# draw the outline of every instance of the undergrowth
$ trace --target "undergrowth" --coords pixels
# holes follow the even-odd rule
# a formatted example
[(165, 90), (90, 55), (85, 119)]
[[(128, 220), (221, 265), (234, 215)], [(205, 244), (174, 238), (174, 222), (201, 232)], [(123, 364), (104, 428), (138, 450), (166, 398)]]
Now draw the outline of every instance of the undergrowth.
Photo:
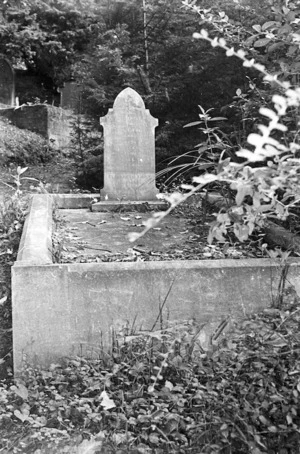
[[(11, 453), (124, 453), (242, 453), (284, 453), (297, 454), (300, 448), (299, 419), (300, 368), (300, 305), (294, 290), (289, 289), (285, 294), (281, 308), (267, 309), (236, 324), (224, 320), (203, 346), (204, 331), (198, 330), (191, 321), (170, 325), (164, 329), (142, 332), (126, 329), (114, 335), (113, 347), (110, 354), (101, 353), (96, 359), (73, 357), (51, 365), (48, 369), (26, 367), (21, 378), (12, 383), (2, 383), (0, 398), (0, 425), (1, 433), (0, 452)], [(225, 335), (223, 330), (226, 325), (231, 326)]]
[(51, 147), (43, 137), (31, 131), (19, 128), (13, 125), (4, 117), (0, 117), (0, 165), (6, 166), (12, 163), (22, 166), (30, 164), (36, 164), (49, 162), (56, 154), (55, 150)]
[(15, 175), (12, 175), (14, 187), (0, 181), (0, 183), (5, 184), (12, 192), (6, 194), (0, 202), (0, 379), (12, 374), (12, 330), (11, 307), (11, 267), (16, 259), (23, 226), (25, 219), (28, 202), (27, 198), (23, 195), (21, 189), (22, 175), (27, 169), (18, 167)]

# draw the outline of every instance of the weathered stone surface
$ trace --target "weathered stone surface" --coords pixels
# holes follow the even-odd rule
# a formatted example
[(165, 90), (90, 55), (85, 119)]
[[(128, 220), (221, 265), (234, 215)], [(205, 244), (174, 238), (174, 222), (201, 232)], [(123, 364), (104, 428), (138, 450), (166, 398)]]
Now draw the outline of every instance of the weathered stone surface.
[(29, 213), (26, 219), (23, 230), (16, 263), (21, 264), (38, 265), (43, 264), (43, 265), (52, 263), (52, 221), (53, 204), (51, 195), (38, 194), (38, 195), (33, 196), (30, 202)]
[(15, 86), (13, 69), (9, 62), (4, 58), (0, 56), (0, 104), (12, 106), (14, 105)]
[(0, 109), (0, 115), (7, 118), (16, 126), (21, 129), (27, 129), (41, 135), (49, 141), (54, 148), (61, 149), (68, 148), (71, 139), (72, 123), (73, 118), (71, 111), (67, 111), (57, 107), (44, 104), (36, 104), (38, 105), (26, 106), (22, 106), (18, 109), (14, 108)]
[(60, 107), (64, 108), (65, 109), (71, 109), (75, 111), (79, 110), (80, 103), (80, 99), (81, 95), (82, 87), (78, 82), (74, 81), (68, 81), (66, 82), (65, 82), (64, 86), (58, 89), (58, 90), (61, 95), (60, 103)]
[(158, 124), (158, 120), (151, 116), (149, 110), (145, 108), (144, 102), (137, 92), (130, 88), (126, 88), (117, 97), (114, 103), (113, 108), (109, 110), (108, 114), (100, 119), (100, 123), (104, 129), (104, 186), (101, 192), (101, 200), (116, 200), (147, 201), (156, 200), (156, 195), (158, 191), (155, 185), (155, 151), (154, 132), (155, 128)]

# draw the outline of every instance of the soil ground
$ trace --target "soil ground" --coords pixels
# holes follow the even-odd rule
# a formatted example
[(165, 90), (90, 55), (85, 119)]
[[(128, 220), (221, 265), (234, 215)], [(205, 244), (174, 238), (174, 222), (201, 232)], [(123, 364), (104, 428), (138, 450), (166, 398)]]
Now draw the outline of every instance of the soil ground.
[(54, 247), (54, 254), (58, 262), (63, 263), (81, 262), (142, 261), (194, 260), (261, 257), (262, 253), (255, 242), (243, 245), (226, 243), (218, 245), (207, 245), (207, 237), (210, 223), (213, 218), (212, 214), (204, 214), (200, 198), (195, 198), (176, 209), (152, 229), (133, 243), (129, 242), (129, 233), (142, 233), (148, 219), (153, 215), (152, 211), (142, 212), (92, 212), (86, 209), (74, 210), (56, 210), (56, 227), (53, 237)]
[[(80, 190), (76, 184), (75, 180), (76, 168), (73, 159), (63, 156), (57, 156), (53, 161), (43, 164), (30, 166), (21, 176), (21, 189), (25, 194), (30, 193), (35, 193), (41, 185), (42, 185), (45, 190), (51, 193), (68, 193)], [(16, 166), (4, 167), (0, 166), (0, 195), (12, 195), (16, 186), (14, 180), (14, 176), (16, 176)]]

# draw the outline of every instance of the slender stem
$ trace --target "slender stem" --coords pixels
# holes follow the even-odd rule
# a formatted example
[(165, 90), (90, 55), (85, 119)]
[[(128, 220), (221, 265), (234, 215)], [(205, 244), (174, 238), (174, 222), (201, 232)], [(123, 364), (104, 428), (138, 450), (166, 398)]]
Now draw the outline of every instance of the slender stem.
[(143, 10), (143, 26), (144, 40), (145, 60), (145, 70), (146, 74), (148, 74), (149, 64), (149, 60), (148, 41), (148, 35), (147, 24), (146, 5), (146, 0), (142, 0)]

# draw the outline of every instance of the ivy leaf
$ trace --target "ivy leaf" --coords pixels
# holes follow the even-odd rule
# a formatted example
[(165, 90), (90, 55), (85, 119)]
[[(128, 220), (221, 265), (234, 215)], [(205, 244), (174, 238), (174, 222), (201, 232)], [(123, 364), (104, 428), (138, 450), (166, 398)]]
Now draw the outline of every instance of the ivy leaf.
[(150, 443), (157, 445), (159, 444), (159, 438), (157, 434), (156, 433), (152, 433), (149, 435), (149, 439)]
[(234, 227), (234, 233), (238, 239), (242, 242), (247, 240), (249, 236), (249, 229), (247, 225), (243, 225), (235, 223), (233, 229)]
[(28, 396), (28, 390), (23, 384), (19, 383), (16, 385), (12, 385), (10, 389), (16, 394), (24, 400), (27, 400)]
[(20, 409), (21, 410), (17, 409), (14, 411), (14, 415), (23, 422), (29, 419), (30, 409), (29, 405), (24, 403), (20, 408)]

